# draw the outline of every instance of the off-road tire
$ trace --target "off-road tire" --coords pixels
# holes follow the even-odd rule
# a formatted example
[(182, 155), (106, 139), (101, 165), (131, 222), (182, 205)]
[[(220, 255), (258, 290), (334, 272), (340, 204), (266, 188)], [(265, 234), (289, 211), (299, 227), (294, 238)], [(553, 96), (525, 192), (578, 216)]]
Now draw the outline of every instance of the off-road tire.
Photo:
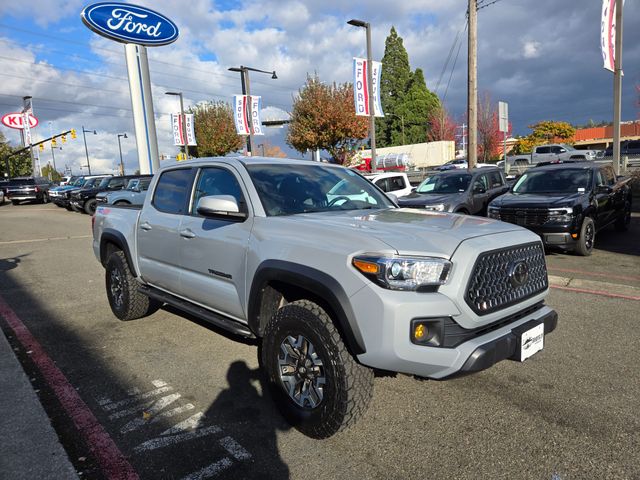
[(41, 199), (41, 203), (43, 204), (45, 204), (49, 203), (49, 198), (47, 194), (45, 193), (44, 192)]
[(585, 217), (582, 223), (580, 234), (578, 241), (575, 248), (575, 253), (581, 256), (590, 256), (592, 252), (595, 241), (595, 225), (593, 221), (590, 217)]
[(128, 265), (124, 252), (120, 250), (111, 253), (106, 263), (105, 278), (106, 292), (111, 309), (115, 316), (123, 321), (127, 321), (132, 320), (150, 315), (159, 309), (161, 303), (144, 295), (138, 291), (138, 284)]
[(84, 211), (89, 215), (94, 215), (97, 207), (97, 199), (93, 198), (95, 199), (88, 200), (84, 205)]
[(629, 200), (625, 202), (624, 215), (617, 220), (614, 225), (617, 231), (622, 231), (620, 232), (628, 231), (630, 225), (631, 217), (631, 203)]
[(17, 200), (11, 200), (12, 205), (18, 205), (20, 202)]
[[(336, 327), (327, 313), (315, 303), (307, 300), (299, 300), (290, 303), (279, 309), (271, 319), (266, 327), (261, 350), (262, 364), (266, 371), (272, 394), (281, 413), (298, 430), (309, 437), (319, 439), (329, 437), (353, 425), (365, 412), (372, 396), (374, 375), (372, 370), (359, 364), (348, 351)], [(322, 362), (325, 379), (323, 398), (315, 408), (302, 407), (294, 401), (285, 388), (280, 376), (279, 357), (283, 343), (289, 336), (296, 338), (301, 335), (310, 341)]]

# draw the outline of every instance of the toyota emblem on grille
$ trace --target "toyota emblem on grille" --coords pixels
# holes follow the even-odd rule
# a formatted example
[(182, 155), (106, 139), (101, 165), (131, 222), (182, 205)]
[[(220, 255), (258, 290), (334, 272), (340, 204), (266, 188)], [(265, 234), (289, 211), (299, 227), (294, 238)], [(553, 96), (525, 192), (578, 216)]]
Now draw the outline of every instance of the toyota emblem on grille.
[(525, 261), (519, 261), (511, 264), (508, 275), (509, 280), (511, 285), (515, 288), (523, 286), (527, 282), (529, 275), (529, 270), (527, 265)]

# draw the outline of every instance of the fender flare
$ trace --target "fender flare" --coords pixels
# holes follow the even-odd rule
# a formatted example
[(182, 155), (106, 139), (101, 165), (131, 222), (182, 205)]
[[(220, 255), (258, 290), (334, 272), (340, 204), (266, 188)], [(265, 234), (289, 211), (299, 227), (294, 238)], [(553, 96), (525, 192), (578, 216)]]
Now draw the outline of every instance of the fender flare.
[(106, 255), (106, 248), (109, 243), (114, 244), (124, 252), (130, 271), (137, 277), (138, 273), (134, 266), (134, 262), (132, 260), (131, 253), (126, 239), (122, 233), (113, 229), (107, 228), (102, 233), (100, 240), (100, 256), (101, 262), (104, 266), (107, 260)]
[(279, 260), (267, 260), (260, 264), (255, 273), (251, 286), (248, 304), (248, 316), (250, 329), (261, 337), (263, 333), (260, 328), (259, 312), (264, 289), (270, 281), (276, 281), (288, 284), (311, 292), (324, 300), (333, 311), (335, 321), (350, 352), (356, 356), (366, 352), (363, 338), (356, 321), (348, 296), (339, 282), (329, 275), (319, 270), (303, 265), (291, 262)]

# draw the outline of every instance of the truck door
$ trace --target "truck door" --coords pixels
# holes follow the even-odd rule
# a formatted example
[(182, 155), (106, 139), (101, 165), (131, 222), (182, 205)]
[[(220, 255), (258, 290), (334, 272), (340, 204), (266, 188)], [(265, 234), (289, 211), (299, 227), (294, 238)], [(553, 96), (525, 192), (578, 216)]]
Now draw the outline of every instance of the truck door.
[(472, 210), (470, 213), (473, 215), (484, 215), (487, 206), (489, 202), (489, 182), (486, 174), (482, 174), (477, 176), (472, 185), (471, 198), (472, 196)]
[(595, 201), (597, 205), (597, 211), (595, 221), (597, 230), (606, 225), (609, 221), (613, 212), (613, 205), (611, 199), (612, 194), (607, 191), (608, 186), (610, 189), (609, 180), (606, 176), (604, 166), (595, 170)]
[(178, 250), (180, 237), (179, 231), (183, 216), (187, 210), (192, 188), (194, 169), (190, 168), (179, 168), (163, 172), (158, 181), (149, 202), (142, 208), (137, 227), (137, 238), (139, 265), (142, 277), (149, 284), (170, 292), (175, 292), (179, 290), (180, 277), (180, 270)]
[(547, 146), (541, 146), (534, 149), (535, 153), (532, 159), (534, 163), (553, 160), (553, 156), (551, 152), (551, 147)]
[(222, 219), (206, 218), (197, 213), (197, 205), (200, 198), (212, 195), (232, 195), (242, 210), (250, 209), (241, 185), (241, 180), (232, 167), (220, 166), (201, 168), (197, 176), (196, 186), (190, 208), (182, 223), (179, 234), (179, 253), (181, 265), (181, 296), (197, 303), (234, 317), (242, 319), (246, 318), (242, 305), (241, 298), (245, 298), (245, 276), (246, 254), (253, 221), (252, 215), (243, 221)]

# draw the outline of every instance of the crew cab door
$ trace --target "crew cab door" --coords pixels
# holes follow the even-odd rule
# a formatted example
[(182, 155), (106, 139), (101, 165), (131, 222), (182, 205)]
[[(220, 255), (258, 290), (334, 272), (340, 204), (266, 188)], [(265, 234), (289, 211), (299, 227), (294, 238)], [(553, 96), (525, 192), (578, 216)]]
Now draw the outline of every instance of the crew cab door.
[(141, 211), (137, 227), (138, 262), (142, 277), (149, 284), (172, 293), (180, 291), (179, 232), (183, 216), (187, 212), (192, 189), (193, 177), (195, 172), (193, 168), (178, 168), (164, 171), (158, 180), (149, 202), (146, 202)]
[(200, 198), (212, 195), (232, 195), (242, 210), (249, 213), (250, 207), (247, 203), (242, 181), (232, 166), (221, 165), (199, 169), (197, 176), (191, 206), (181, 225), (179, 233), (179, 251), (181, 274), (180, 294), (185, 298), (212, 309), (240, 319), (246, 319), (241, 300), (245, 295), (245, 272), (247, 248), (253, 222), (252, 214), (242, 220), (232, 219), (204, 218), (197, 213), (197, 205)]
[(535, 148), (534, 152), (532, 159), (534, 163), (553, 160), (557, 158), (551, 154), (551, 147), (547, 146), (541, 146)]
[(611, 220), (614, 213), (613, 194), (613, 187), (615, 183), (613, 172), (608, 172), (607, 167), (600, 167), (595, 172), (595, 181), (594, 196), (597, 207), (597, 211), (595, 217), (596, 228), (599, 229), (608, 224)]
[(486, 174), (481, 174), (476, 177), (471, 186), (471, 204), (472, 208), (470, 213), (473, 215), (483, 215), (484, 212), (489, 202), (489, 182)]

